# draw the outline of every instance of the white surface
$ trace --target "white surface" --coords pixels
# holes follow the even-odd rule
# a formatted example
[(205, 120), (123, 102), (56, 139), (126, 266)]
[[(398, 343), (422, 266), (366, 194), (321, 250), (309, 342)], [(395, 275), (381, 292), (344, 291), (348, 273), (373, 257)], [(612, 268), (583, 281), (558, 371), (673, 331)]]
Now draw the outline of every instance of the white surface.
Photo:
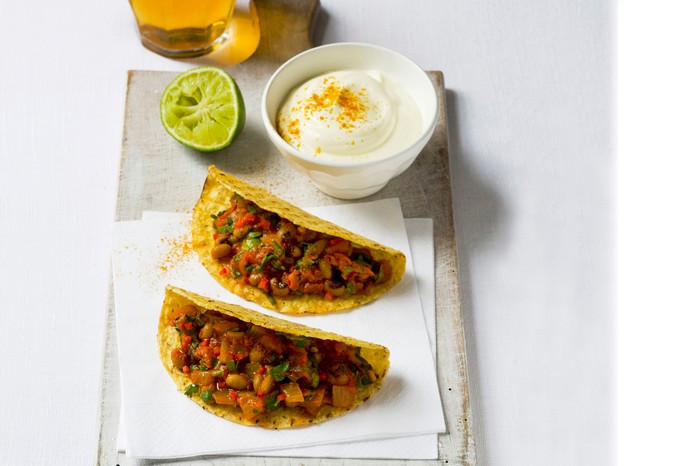
[(619, 20), (618, 107), (618, 183), (616, 187), (618, 244), (617, 249), (617, 338), (616, 344), (617, 426), (618, 440), (616, 458), (619, 465), (652, 464), (684, 465), (698, 463), (698, 445), (700, 409), (700, 373), (697, 369), (700, 352), (700, 298), (697, 267), (700, 262), (700, 218), (698, 214), (700, 159), (699, 117), (700, 97), (700, 62), (695, 58), (700, 40), (700, 3), (677, 0), (665, 2), (628, 2)]
[[(443, 70), (447, 89), (454, 197), (476, 449), (480, 464), (586, 465), (611, 463), (611, 367), (613, 168), (611, 134), (612, 8), (607, 1), (539, 0), (349, 1), (325, 0), (317, 43), (357, 40), (394, 48), (427, 69)], [(127, 69), (184, 70), (192, 65), (159, 57), (140, 47), (127, 0), (100, 2), (77, 0), (70, 2), (4, 2), (0, 16), (0, 316), (7, 355), (0, 364), (4, 376), (0, 389), (0, 464), (43, 463), (94, 464), (97, 454), (99, 393), (109, 274), (109, 232), (114, 212)], [(697, 217), (698, 190), (693, 171), (683, 169), (686, 161), (697, 159), (697, 125), (670, 126), (690, 96), (679, 89), (698, 84), (671, 64), (677, 59), (693, 62), (694, 23), (666, 1), (663, 9), (628, 1), (622, 11), (636, 25), (643, 53), (632, 52), (634, 72), (625, 79), (638, 84), (626, 102), (638, 118), (667, 121), (666, 125), (647, 124), (627, 134), (637, 141), (621, 168), (633, 174), (620, 207), (632, 208), (631, 224), (622, 229), (635, 248), (623, 257), (642, 280), (626, 281), (628, 295), (653, 293), (653, 299), (628, 300), (634, 307), (622, 325), (641, 319), (650, 333), (673, 321), (660, 336), (672, 339), (673, 367), (695, 367), (692, 327), (682, 324), (685, 315), (698, 313), (696, 285), (664, 278), (698, 262), (697, 229), (671, 216)], [(636, 364), (630, 392), (646, 393), (636, 408), (659, 394), (642, 390), (656, 371)], [(686, 413), (688, 406), (672, 396), (661, 427), (674, 424), (673, 413)], [(687, 395), (694, 386), (680, 377), (668, 382)], [(649, 75), (674, 75), (674, 86), (664, 86)], [(653, 362), (655, 369), (667, 364), (657, 351), (668, 346), (656, 344)], [(668, 255), (644, 254), (653, 244), (663, 243)], [(650, 302), (664, 313), (636, 313)], [(635, 424), (652, 426), (647, 409)], [(649, 100), (661, 86), (666, 100)], [(671, 241), (663, 241), (667, 229), (678, 232)], [(645, 104), (663, 104), (658, 115)], [(655, 157), (645, 158), (639, 153), (651, 148)], [(666, 296), (673, 296), (669, 321)], [(683, 19), (682, 27), (674, 28), (672, 18)], [(637, 24), (637, 8), (647, 15)], [(672, 131), (667, 139), (656, 131)], [(676, 341), (674, 329), (685, 332)]]
[[(270, 315), (275, 313), (239, 298), (226, 291), (201, 266), (195, 254), (189, 254), (162, 270), (162, 264), (172, 253), (172, 244), (188, 235), (190, 216), (115, 223), (113, 231), (112, 256), (123, 409), (126, 430), (126, 451), (131, 456), (150, 458), (168, 458), (209, 454), (243, 453), (251, 451), (309, 446), (346, 441), (369, 440), (443, 432), (445, 428), (430, 344), (400, 205), (396, 198), (369, 203), (313, 208), (312, 213), (384, 244), (390, 242), (407, 255), (406, 274), (401, 282), (380, 299), (348, 314), (334, 314), (302, 317), (284, 316), (288, 320), (382, 344), (391, 349), (391, 369), (381, 390), (366, 403), (352, 413), (314, 427), (314, 435), (310, 437), (306, 429), (286, 429), (271, 432), (239, 426), (207, 413), (176, 391), (157, 354), (155, 338), (164, 288), (169, 284), (217, 299), (236, 303)], [(192, 431), (207, 432), (206, 436), (192, 438)], [(400, 457), (401, 450), (393, 450), (388, 457)], [(367, 452), (372, 457), (381, 457), (379, 452)]]

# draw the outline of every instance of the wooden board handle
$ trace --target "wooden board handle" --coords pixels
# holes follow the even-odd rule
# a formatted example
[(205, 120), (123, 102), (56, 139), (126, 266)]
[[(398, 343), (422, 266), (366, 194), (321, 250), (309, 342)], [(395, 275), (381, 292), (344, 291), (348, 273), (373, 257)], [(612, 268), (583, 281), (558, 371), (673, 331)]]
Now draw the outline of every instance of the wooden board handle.
[(253, 0), (259, 18), (261, 31), (260, 44), (255, 54), (251, 57), (251, 61), (261, 61), (281, 63), (299, 53), (312, 47), (312, 37), (314, 22), (319, 6), (319, 0)]

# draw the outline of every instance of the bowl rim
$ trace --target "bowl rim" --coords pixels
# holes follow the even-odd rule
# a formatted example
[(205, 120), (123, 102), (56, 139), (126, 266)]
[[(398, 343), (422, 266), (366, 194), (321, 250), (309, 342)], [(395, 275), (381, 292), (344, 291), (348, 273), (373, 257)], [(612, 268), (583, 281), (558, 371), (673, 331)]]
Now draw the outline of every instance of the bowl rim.
[[(384, 163), (400, 157), (419, 145), (424, 146), (432, 135), (437, 125), (440, 107), (437, 90), (427, 72), (406, 56), (394, 50), (381, 46), (369, 43), (357, 42), (338, 42), (310, 48), (290, 58), (278, 67), (268, 80), (263, 90), (261, 101), (261, 114), (266, 131), (277, 147), (282, 147), (299, 159), (321, 166), (337, 168), (368, 167)], [(355, 161), (348, 161), (324, 160), (300, 151), (289, 144), (279, 135), (274, 124), (270, 119), (267, 110), (267, 103), (269, 91), (275, 80), (294, 62), (310, 54), (317, 53), (321, 49), (349, 47), (371, 48), (387, 54), (393, 55), (404, 61), (418, 72), (425, 79), (431, 90), (431, 94), (435, 103), (435, 110), (430, 116), (430, 120), (418, 137), (409, 145), (394, 154), (384, 157), (359, 162)], [(289, 90), (300, 83), (295, 83)]]

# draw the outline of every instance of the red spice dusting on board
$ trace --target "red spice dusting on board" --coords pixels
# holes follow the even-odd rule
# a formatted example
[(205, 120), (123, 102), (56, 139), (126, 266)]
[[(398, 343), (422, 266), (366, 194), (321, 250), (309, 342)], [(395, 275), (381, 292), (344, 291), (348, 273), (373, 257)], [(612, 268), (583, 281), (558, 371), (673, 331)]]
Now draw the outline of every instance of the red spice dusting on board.
[(167, 271), (179, 264), (190, 254), (194, 252), (189, 234), (184, 234), (175, 238), (161, 238), (161, 242), (166, 242), (168, 246), (168, 250), (164, 258), (159, 267), (163, 271)]

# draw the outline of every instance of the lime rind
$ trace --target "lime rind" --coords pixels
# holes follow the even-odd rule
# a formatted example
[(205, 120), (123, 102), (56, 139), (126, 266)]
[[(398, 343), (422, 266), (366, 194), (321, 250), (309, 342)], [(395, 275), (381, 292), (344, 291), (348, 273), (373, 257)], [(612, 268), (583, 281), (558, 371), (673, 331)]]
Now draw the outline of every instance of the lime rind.
[(245, 105), (239, 88), (231, 76), (221, 69), (214, 67), (200, 67), (182, 73), (166, 87), (162, 95), (160, 104), (161, 120), (167, 132), (176, 140), (186, 146), (204, 152), (211, 152), (220, 150), (231, 144), (241, 132), (245, 123)]

